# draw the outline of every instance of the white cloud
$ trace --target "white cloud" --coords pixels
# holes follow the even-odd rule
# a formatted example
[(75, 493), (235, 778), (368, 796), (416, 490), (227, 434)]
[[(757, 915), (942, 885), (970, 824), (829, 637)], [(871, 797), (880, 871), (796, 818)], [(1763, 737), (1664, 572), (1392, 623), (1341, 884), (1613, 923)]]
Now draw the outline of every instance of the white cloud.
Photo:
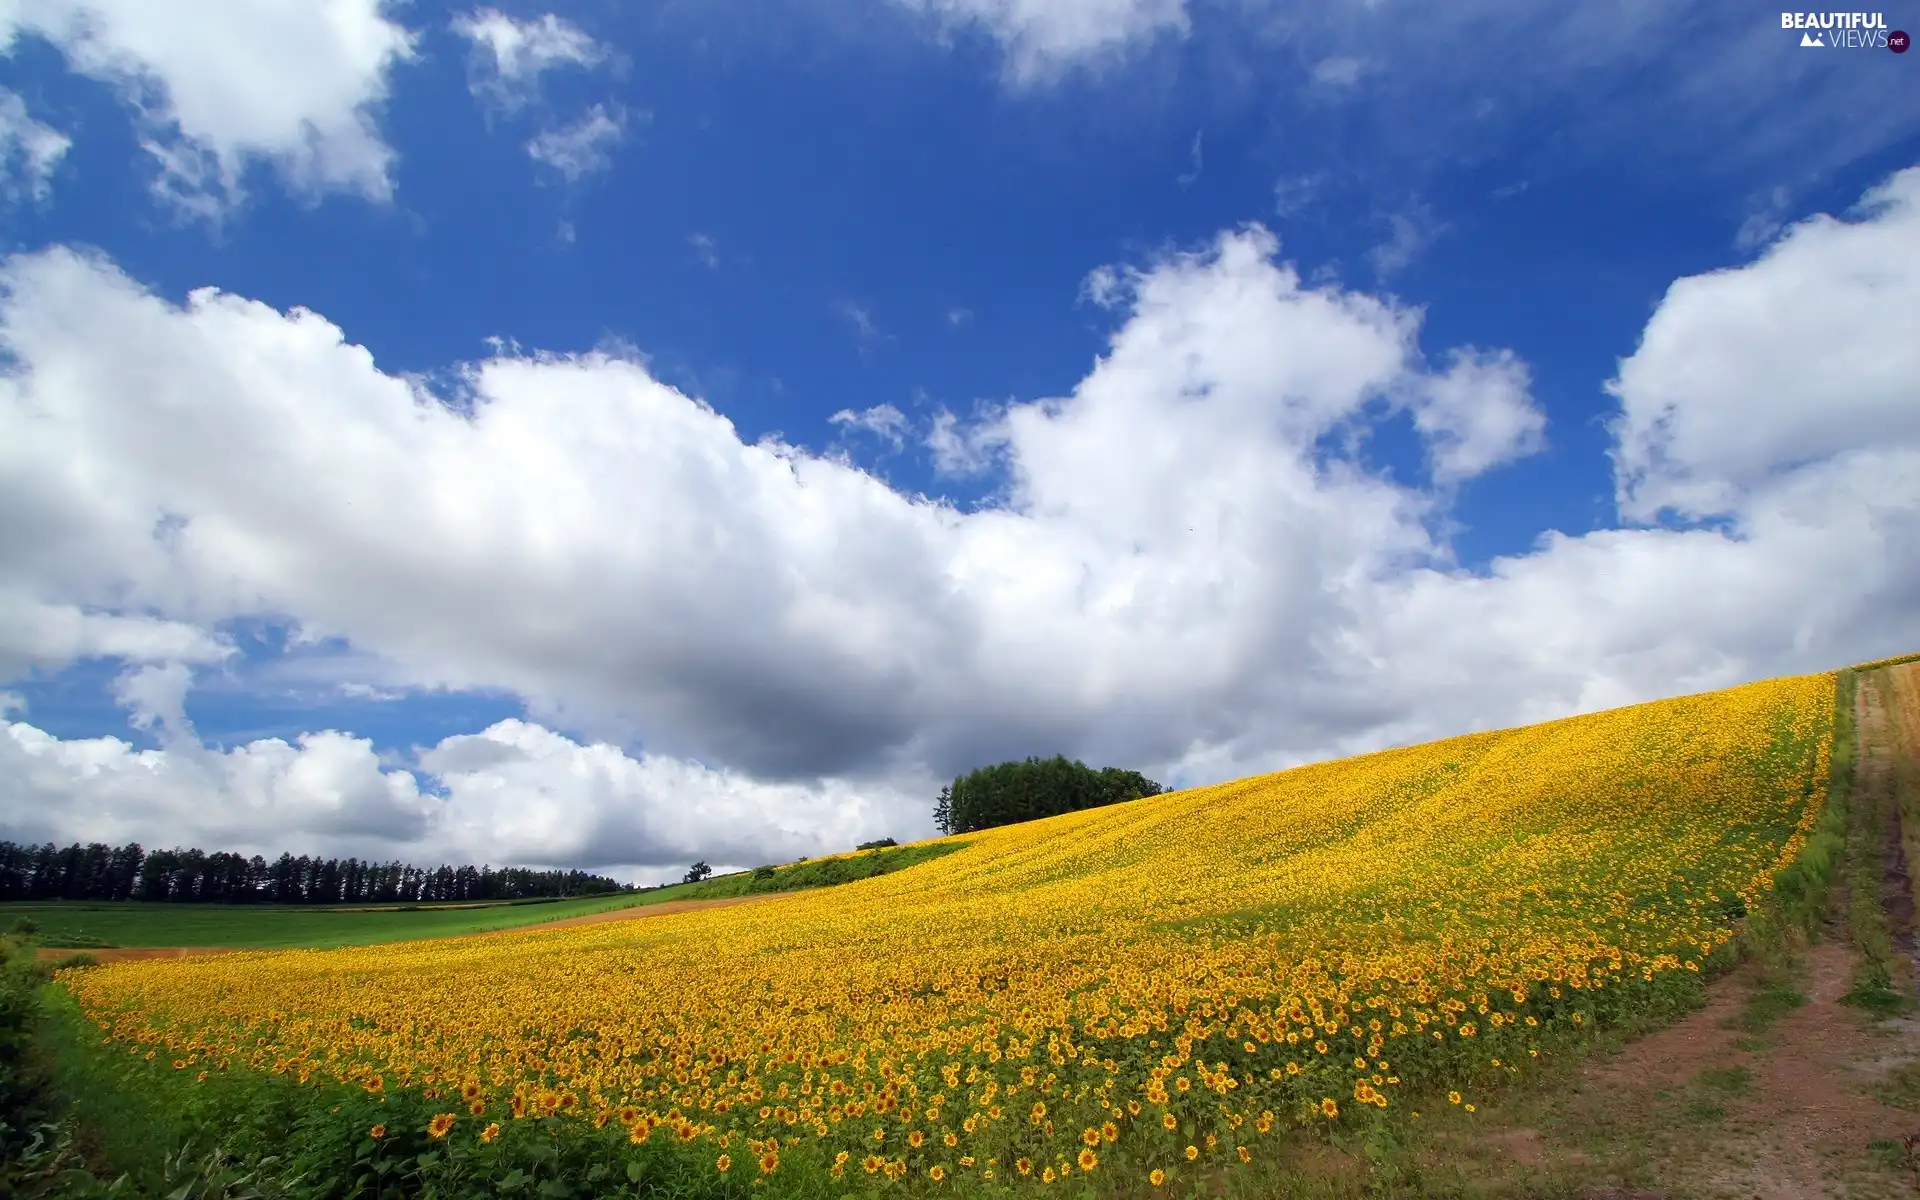
[(864, 357), (870, 354), (876, 347), (894, 340), (892, 336), (880, 327), (868, 306), (852, 301), (843, 301), (836, 307), (841, 318), (851, 330), (860, 353)]
[(831, 423), (849, 429), (863, 430), (888, 442), (897, 449), (904, 445), (909, 423), (904, 413), (892, 404), (881, 404), (856, 412), (850, 409), (840, 409), (829, 418)]
[(13, 201), (26, 197), (42, 203), (50, 196), (51, 175), (71, 145), (71, 139), (66, 135), (32, 118), (21, 98), (10, 90), (0, 87), (0, 194)]
[[(725, 418), (617, 357), (496, 355), (467, 369), (462, 412), (387, 374), (322, 317), (203, 290), (172, 306), (98, 260), (55, 249), (5, 264), (0, 346), (14, 366), (0, 386), (0, 611), (111, 613), (205, 631), (241, 615), (280, 614), (379, 663), (382, 687), (498, 688), (525, 698), (529, 716), (422, 756), (447, 798), (379, 766), (369, 745), (339, 733), (214, 753), (169, 722), (182, 672), (133, 673), (122, 695), (166, 740), (145, 758), (113, 740), (53, 744), (15, 722), (0, 817), (99, 835), (171, 821), (393, 837), (485, 857), (660, 855), (765, 858), (871, 831), (922, 833), (931, 781), (984, 761), (1054, 750), (1138, 767), (1175, 784), (1229, 777), (1303, 760), (1872, 657), (1920, 645), (1920, 434), (1912, 423), (1912, 362), (1887, 328), (1915, 310), (1914, 173), (1895, 178), (1856, 223), (1806, 221), (1753, 265), (1677, 283), (1619, 374), (1622, 510), (1681, 501), (1724, 527), (1556, 533), (1476, 574), (1448, 565), (1446, 484), (1526, 451), (1541, 434), (1521, 363), (1495, 349), (1423, 355), (1416, 309), (1333, 285), (1306, 286), (1263, 229), (1231, 231), (1201, 249), (1104, 275), (1119, 320), (1105, 352), (1070, 394), (936, 418), (926, 437), (950, 463), (981, 455), (1003, 469), (993, 501), (973, 512), (903, 494), (850, 464), (772, 440), (747, 445)], [(1440, 487), (1397, 485), (1330, 451), (1383, 405), (1409, 407)], [(70, 637), (27, 646), (43, 665), (76, 650)], [(1787, 357), (1803, 330), (1818, 336), (1811, 365)]]
[[(136, 663), (215, 662), (230, 656), (231, 649), (222, 639), (190, 624), (139, 615), (121, 615), (89, 610), (79, 605), (38, 602), (16, 587), (0, 586), (0, 678), (16, 677), (34, 668), (57, 668), (85, 658), (114, 658)], [(0, 572), (0, 579), (17, 581), (41, 566), (24, 557), (12, 571)], [(30, 539), (17, 527), (0, 532), (0, 545), (9, 549)], [(0, 474), (0, 497), (9, 495), (4, 475)], [(31, 516), (33, 509), (24, 506), (10, 511)], [(100, 591), (95, 598), (106, 602), (109, 593)], [(0, 451), (0, 464), (6, 464), (6, 455)]]
[(1385, 219), (1390, 231), (1388, 237), (1368, 251), (1367, 257), (1378, 278), (1383, 280), (1403, 270), (1445, 231), (1447, 225), (1437, 218), (1428, 205), (1416, 203), (1403, 210), (1389, 215)]
[[(0, 837), (30, 842), (84, 838), (159, 846), (182, 844), (271, 856), (281, 852), (406, 856), (418, 861), (602, 867), (612, 864), (660, 868), (695, 860), (745, 865), (846, 850), (861, 840), (900, 830), (886, 822), (903, 797), (830, 779), (806, 786), (763, 782), (658, 755), (631, 756), (607, 744), (578, 742), (533, 723), (509, 719), (476, 734), (451, 736), (418, 753), (418, 771), (380, 761), (369, 740), (329, 730), (287, 741), (267, 738), (222, 751), (202, 744), (175, 718), (185, 681), (153, 667), (130, 677), (121, 695), (142, 728), (161, 728), (162, 748), (143, 752), (116, 738), (59, 739), (26, 722), (0, 720)], [(13, 693), (0, 693), (0, 717), (21, 704)]]
[(383, 14), (383, 0), (341, 0), (321, 5), (304, 0), (198, 0), (193, 4), (167, 5), (145, 0), (20, 0), (0, 8), (0, 49), (9, 49), (21, 32), (37, 33), (60, 47), (74, 70), (112, 85), (140, 114), (143, 142), (161, 166), (158, 192), (194, 213), (211, 214), (240, 199), (242, 170), (255, 159), (271, 164), (294, 193), (308, 198), (330, 191), (356, 192), (378, 201), (390, 197), (393, 154), (375, 127), (375, 110), (386, 97), (389, 71), (413, 55), (413, 35)]
[(301, 736), (294, 745), (274, 738), (223, 752), (176, 740), (159, 750), (139, 751), (117, 738), (60, 740), (22, 721), (0, 723), (0, 827), (13, 840), (63, 840), (81, 837), (117, 843), (135, 839), (147, 845), (193, 845), (270, 854), (291, 848), (366, 854), (419, 843), (431, 833), (441, 801), (421, 793), (410, 773), (382, 771), (370, 742), (330, 731)]
[(129, 710), (131, 725), (142, 730), (163, 730), (171, 737), (182, 737), (191, 734), (191, 725), (185, 714), (184, 701), (191, 683), (191, 672), (184, 663), (171, 662), (163, 665), (150, 665), (129, 671), (116, 680), (113, 691), (115, 701)]
[(407, 694), (403, 691), (385, 689), (356, 680), (348, 680), (339, 684), (337, 690), (344, 697), (355, 700), (375, 702), (390, 702), (405, 699)]
[(621, 107), (595, 104), (577, 121), (569, 125), (543, 131), (526, 143), (526, 151), (533, 160), (558, 170), (569, 183), (575, 183), (587, 176), (609, 168), (612, 160), (609, 151), (623, 138), (627, 114)]
[(947, 477), (961, 477), (981, 474), (993, 464), (995, 452), (1004, 442), (991, 425), (963, 426), (959, 417), (942, 407), (931, 420), (924, 442), (931, 455), (936, 474)]
[(1755, 198), (1736, 233), (1734, 246), (1742, 250), (1750, 250), (1764, 245), (1775, 239), (1784, 226), (1784, 217), (1791, 200), (1791, 193), (1786, 187), (1776, 185), (1763, 196)]
[(1362, 60), (1352, 56), (1331, 56), (1315, 63), (1310, 73), (1313, 84), (1325, 87), (1350, 87), (1357, 83), (1363, 66)]
[(1185, 0), (892, 0), (906, 9), (929, 14), (948, 27), (975, 27), (997, 41), (1003, 50), (1008, 79), (1019, 86), (1051, 81), (1067, 71), (1107, 64), (1164, 35), (1185, 36), (1190, 26)]
[(1312, 173), (1285, 177), (1276, 182), (1274, 192), (1274, 208), (1276, 216), (1285, 220), (1300, 216), (1324, 190), (1328, 181), (1325, 173)]
[(1470, 352), (1455, 352), (1448, 372), (1425, 379), (1412, 407), (1416, 428), (1428, 438), (1434, 478), (1443, 484), (1480, 474), (1501, 463), (1538, 451), (1543, 445), (1546, 417), (1531, 401), (1529, 370), (1509, 351), (1483, 355)]
[(592, 69), (610, 58), (609, 49), (571, 23), (551, 13), (522, 21), (489, 8), (455, 16), (449, 28), (472, 44), (473, 53), (469, 65), (469, 88), (476, 97), (504, 111), (514, 111), (538, 98), (540, 77), (545, 73), (566, 68)]
[(1189, 169), (1177, 177), (1176, 182), (1184, 189), (1197, 182), (1204, 170), (1204, 128), (1196, 131), (1189, 148)]
[(716, 240), (712, 235), (696, 232), (687, 236), (688, 243), (702, 263), (710, 270), (717, 270), (720, 265)]
[(1647, 521), (1664, 509), (1695, 519), (1741, 511), (1768, 481), (1799, 466), (1862, 451), (1920, 447), (1920, 338), (1914, 335), (1920, 304), (1920, 167), (1901, 172), (1869, 194), (1852, 223), (1821, 214), (1792, 226), (1749, 266), (1681, 279), (1670, 288), (1633, 354), (1624, 360), (1610, 389), (1622, 404), (1616, 431), (1620, 506), (1627, 517)]

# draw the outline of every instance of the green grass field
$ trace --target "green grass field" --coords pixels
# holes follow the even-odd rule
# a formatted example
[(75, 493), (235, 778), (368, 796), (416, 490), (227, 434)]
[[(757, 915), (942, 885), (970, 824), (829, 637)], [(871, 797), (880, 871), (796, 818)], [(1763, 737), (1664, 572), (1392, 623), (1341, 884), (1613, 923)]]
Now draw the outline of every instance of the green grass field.
[(658, 891), (561, 901), (513, 902), (441, 908), (400, 909), (378, 906), (305, 906), (186, 904), (151, 902), (21, 902), (0, 904), (0, 930), (12, 927), (19, 918), (29, 918), (39, 926), (38, 943), (48, 947), (167, 947), (178, 946), (256, 948), (334, 947), (454, 936), (507, 929), (659, 901), (668, 898)]
[(649, 891), (569, 900), (509, 901), (405, 907), (387, 905), (288, 906), (147, 902), (76, 902), (54, 901), (0, 903), (0, 933), (24, 917), (39, 925), (38, 944), (50, 948), (161, 947), (326, 948), (450, 937), (517, 928), (614, 910), (678, 900), (721, 899), (810, 889), (899, 870), (961, 849), (964, 844), (951, 842), (875, 850), (802, 862), (766, 872), (741, 872)]

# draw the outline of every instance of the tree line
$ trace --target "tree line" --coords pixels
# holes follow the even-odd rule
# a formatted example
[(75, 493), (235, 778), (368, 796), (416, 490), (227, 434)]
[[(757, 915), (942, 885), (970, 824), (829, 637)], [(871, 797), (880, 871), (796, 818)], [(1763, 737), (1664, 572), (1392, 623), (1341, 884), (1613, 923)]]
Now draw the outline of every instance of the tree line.
[(116, 847), (101, 843), (25, 845), (0, 840), (0, 900), (124, 900), (272, 904), (397, 903), (524, 899), (593, 895), (632, 890), (612, 879), (577, 870), (544, 870), (441, 865), (437, 867), (284, 854), (270, 862), (260, 856), (192, 848), (146, 851), (136, 842)]
[(1111, 767), (1092, 769), (1082, 762), (1057, 755), (1049, 760), (1035, 757), (979, 768), (958, 778), (941, 792), (934, 808), (935, 825), (945, 834), (964, 833), (1157, 795), (1164, 790), (1161, 785), (1134, 771)]

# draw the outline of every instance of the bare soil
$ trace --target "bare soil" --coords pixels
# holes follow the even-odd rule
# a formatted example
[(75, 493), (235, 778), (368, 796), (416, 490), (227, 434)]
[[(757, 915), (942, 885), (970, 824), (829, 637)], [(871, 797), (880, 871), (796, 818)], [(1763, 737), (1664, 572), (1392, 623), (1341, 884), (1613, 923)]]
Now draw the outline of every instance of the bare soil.
[[(1800, 950), (1789, 968), (1748, 962), (1708, 987), (1705, 1006), (1660, 1030), (1595, 1055), (1557, 1079), (1490, 1099), (1476, 1121), (1444, 1113), (1419, 1152), (1429, 1179), (1490, 1196), (1576, 1196), (1584, 1200), (1677, 1200), (1682, 1197), (1789, 1200), (1805, 1197), (1916, 1197), (1920, 1189), (1920, 1118), (1911, 1081), (1920, 1069), (1920, 1016), (1878, 1018), (1840, 1002), (1852, 983), (1857, 958), (1844, 930), (1845, 897), (1840, 895), (1818, 940)], [(1889, 789), (1910, 781), (1920, 748), (1920, 663), (1893, 669), (1887, 697), (1863, 678), (1857, 711), (1861, 748), (1855, 787)], [(1912, 831), (1890, 843), (1882, 899), (1911, 954), (1913, 893), (1907, 868), (1914, 846)], [(1762, 1029), (1750, 1023), (1752, 999), (1767, 987), (1797, 990), (1806, 1000)]]

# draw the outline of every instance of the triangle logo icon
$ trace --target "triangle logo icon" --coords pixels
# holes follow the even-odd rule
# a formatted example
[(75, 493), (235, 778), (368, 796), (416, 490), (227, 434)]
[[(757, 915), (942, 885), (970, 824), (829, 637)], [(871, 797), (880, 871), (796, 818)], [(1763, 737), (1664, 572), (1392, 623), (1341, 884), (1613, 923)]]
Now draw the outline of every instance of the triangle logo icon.
[(1805, 47), (1819, 47), (1824, 48), (1824, 43), (1822, 35), (1817, 35), (1807, 31), (1803, 36), (1800, 46)]

